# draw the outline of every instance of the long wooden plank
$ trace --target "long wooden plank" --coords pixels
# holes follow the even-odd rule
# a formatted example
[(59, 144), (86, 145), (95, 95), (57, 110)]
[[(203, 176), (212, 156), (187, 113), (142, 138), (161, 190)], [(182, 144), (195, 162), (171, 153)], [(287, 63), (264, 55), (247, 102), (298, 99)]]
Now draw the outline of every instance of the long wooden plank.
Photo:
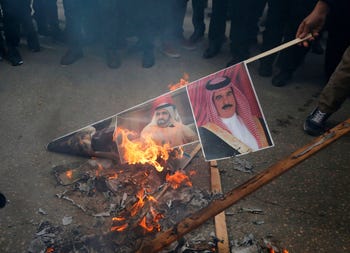
[(195, 229), (211, 218), (222, 212), (229, 207), (258, 189), (276, 178), (328, 145), (338, 139), (342, 136), (350, 132), (350, 118), (333, 128), (323, 135), (315, 139), (310, 143), (292, 153), (292, 154), (276, 163), (267, 169), (259, 173), (241, 185), (226, 193), (221, 199), (217, 199), (213, 201), (206, 207), (184, 219), (168, 230), (158, 233), (154, 239), (148, 238), (143, 240), (139, 248), (136, 252), (148, 253), (157, 252), (169, 245), (191, 231)]
[[(228, 235), (226, 221), (225, 213), (223, 212), (220, 213), (214, 217), (216, 233), (216, 237), (221, 241), (218, 244), (218, 252), (221, 253), (225, 253), (230, 252)], [(211, 161), (210, 163), (211, 177), (211, 189), (213, 193), (222, 193), (221, 181), (220, 176), (219, 170), (216, 161)]]

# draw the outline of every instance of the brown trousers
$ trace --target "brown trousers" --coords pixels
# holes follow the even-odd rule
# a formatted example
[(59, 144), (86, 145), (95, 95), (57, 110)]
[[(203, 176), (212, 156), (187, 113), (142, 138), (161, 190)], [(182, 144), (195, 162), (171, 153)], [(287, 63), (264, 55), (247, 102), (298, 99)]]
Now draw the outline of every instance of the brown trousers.
[(341, 107), (342, 103), (346, 100), (346, 98), (350, 96), (350, 46), (348, 46), (343, 55), (342, 59), (336, 69), (331, 76), (327, 84), (322, 91), (320, 95), (318, 105), (319, 109), (323, 112), (329, 113), (333, 113), (337, 111)]

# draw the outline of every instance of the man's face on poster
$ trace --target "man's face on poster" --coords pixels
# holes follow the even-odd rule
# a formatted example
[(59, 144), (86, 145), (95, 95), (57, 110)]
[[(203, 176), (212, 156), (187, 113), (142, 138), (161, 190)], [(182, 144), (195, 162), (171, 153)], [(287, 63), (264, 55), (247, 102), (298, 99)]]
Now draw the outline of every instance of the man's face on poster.
[(235, 114), (236, 110), (236, 103), (232, 88), (231, 87), (227, 87), (217, 91), (215, 91), (213, 95), (213, 101), (216, 109), (220, 117), (225, 118), (229, 118), (233, 116)]
[(168, 126), (170, 121), (170, 114), (167, 109), (162, 108), (155, 111), (155, 115), (157, 124), (158, 126), (164, 128)]

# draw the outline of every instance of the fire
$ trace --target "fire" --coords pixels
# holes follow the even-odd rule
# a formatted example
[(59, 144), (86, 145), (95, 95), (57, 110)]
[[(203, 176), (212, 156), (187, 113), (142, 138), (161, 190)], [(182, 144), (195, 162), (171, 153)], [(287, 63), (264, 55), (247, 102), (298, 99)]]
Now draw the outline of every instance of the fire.
[(95, 173), (97, 177), (98, 175), (99, 177), (100, 172), (103, 170), (103, 166), (99, 163), (97, 163), (98, 168), (97, 169)]
[(143, 140), (137, 139), (131, 141), (129, 138), (137, 135), (133, 132), (127, 129), (117, 128), (114, 134), (114, 140), (116, 140), (117, 136), (121, 135), (121, 142), (120, 146), (123, 151), (123, 158), (127, 163), (132, 164), (138, 164), (136, 163), (145, 164), (149, 164), (156, 168), (156, 170), (160, 172), (164, 169), (157, 160), (160, 158), (166, 161), (169, 159), (169, 154), (170, 146), (169, 144), (165, 144), (161, 146), (156, 144), (150, 137)]
[(288, 250), (284, 249), (283, 249), (282, 253), (289, 253)]
[(145, 204), (144, 199), (144, 191), (143, 189), (138, 192), (136, 197), (138, 198), (138, 202), (137, 202), (132, 206), (131, 215), (131, 216), (135, 216), (138, 212), (144, 205)]
[(54, 248), (50, 247), (46, 249), (45, 253), (53, 253), (55, 251)]
[[(121, 225), (116, 225), (111, 227), (111, 231), (115, 231), (120, 232), (125, 230), (128, 226), (128, 225), (129, 224), (125, 223)], [(112, 221), (116, 223), (123, 222), (125, 221), (125, 218), (123, 217), (114, 217), (113, 216)]]
[(173, 91), (186, 85), (189, 83), (189, 75), (186, 73), (184, 73), (182, 78), (180, 78), (180, 81), (178, 83), (174, 84), (169, 84), (168, 87), (170, 91)]
[(177, 171), (172, 175), (167, 174), (166, 177), (166, 181), (170, 184), (173, 189), (176, 189), (180, 187), (182, 183), (183, 184), (184, 184), (191, 187), (192, 185), (192, 183), (187, 175), (180, 171)]
[(118, 178), (118, 174), (116, 173), (108, 177), (109, 180), (116, 179)]
[(72, 170), (68, 170), (67, 172), (66, 170), (66, 174), (67, 178), (72, 179), (73, 174)]
[(125, 224), (118, 226), (113, 226), (111, 227), (111, 231), (115, 231), (120, 232), (125, 230), (128, 226), (128, 225), (126, 222)]

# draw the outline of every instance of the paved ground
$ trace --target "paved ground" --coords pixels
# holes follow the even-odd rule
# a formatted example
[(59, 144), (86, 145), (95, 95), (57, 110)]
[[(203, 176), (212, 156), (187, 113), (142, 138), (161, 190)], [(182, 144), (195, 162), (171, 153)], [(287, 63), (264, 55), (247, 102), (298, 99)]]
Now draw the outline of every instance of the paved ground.
[[(4, 62), (0, 62), (0, 152), (1, 156), (0, 177), (0, 191), (5, 194), (9, 201), (8, 205), (0, 211), (0, 252), (25, 252), (39, 222), (45, 218), (60, 225), (63, 215), (78, 216), (76, 208), (64, 204), (56, 199), (56, 183), (50, 172), (54, 166), (78, 160), (78, 158), (46, 152), (45, 145), (52, 139), (94, 122), (100, 120), (166, 92), (168, 84), (177, 82), (184, 72), (189, 74), (191, 81), (222, 69), (229, 58), (229, 50), (226, 44), (220, 55), (210, 60), (204, 60), (201, 56), (207, 41), (202, 42), (194, 52), (181, 49), (181, 59), (169, 59), (157, 51), (156, 56), (156, 65), (150, 69), (142, 69), (141, 64), (141, 57), (139, 53), (125, 51), (121, 68), (116, 70), (107, 69), (100, 50), (88, 49), (84, 58), (72, 66), (66, 67), (59, 66), (59, 60), (65, 50), (62, 45), (52, 43), (42, 38), (43, 51), (35, 54), (29, 52), (24, 44), (21, 49), (25, 64), (15, 68)], [(253, 233), (257, 239), (271, 234), (291, 252), (350, 252), (350, 197), (349, 171), (350, 165), (350, 135), (347, 135), (277, 179), (227, 210), (227, 222), (230, 240), (240, 239), (246, 234)], [(257, 62), (248, 65), (276, 147), (242, 157), (253, 164), (255, 173), (263, 170), (312, 140), (301, 129), (301, 124), (308, 113), (314, 107), (317, 95), (324, 83), (322, 76), (323, 56), (310, 54), (289, 85), (282, 88), (273, 87), (268, 79), (257, 76)], [(224, 192), (248, 179), (252, 175), (233, 170), (233, 159), (219, 161)], [(332, 117), (332, 123), (341, 122), (347, 118), (350, 107), (348, 100), (342, 109)], [(240, 208), (261, 208), (264, 214), (237, 213)], [(190, 34), (191, 28), (186, 17), (186, 35)], [(45, 217), (37, 212), (41, 207), (48, 213)], [(265, 222), (261, 225), (253, 225), (256, 220)]]

